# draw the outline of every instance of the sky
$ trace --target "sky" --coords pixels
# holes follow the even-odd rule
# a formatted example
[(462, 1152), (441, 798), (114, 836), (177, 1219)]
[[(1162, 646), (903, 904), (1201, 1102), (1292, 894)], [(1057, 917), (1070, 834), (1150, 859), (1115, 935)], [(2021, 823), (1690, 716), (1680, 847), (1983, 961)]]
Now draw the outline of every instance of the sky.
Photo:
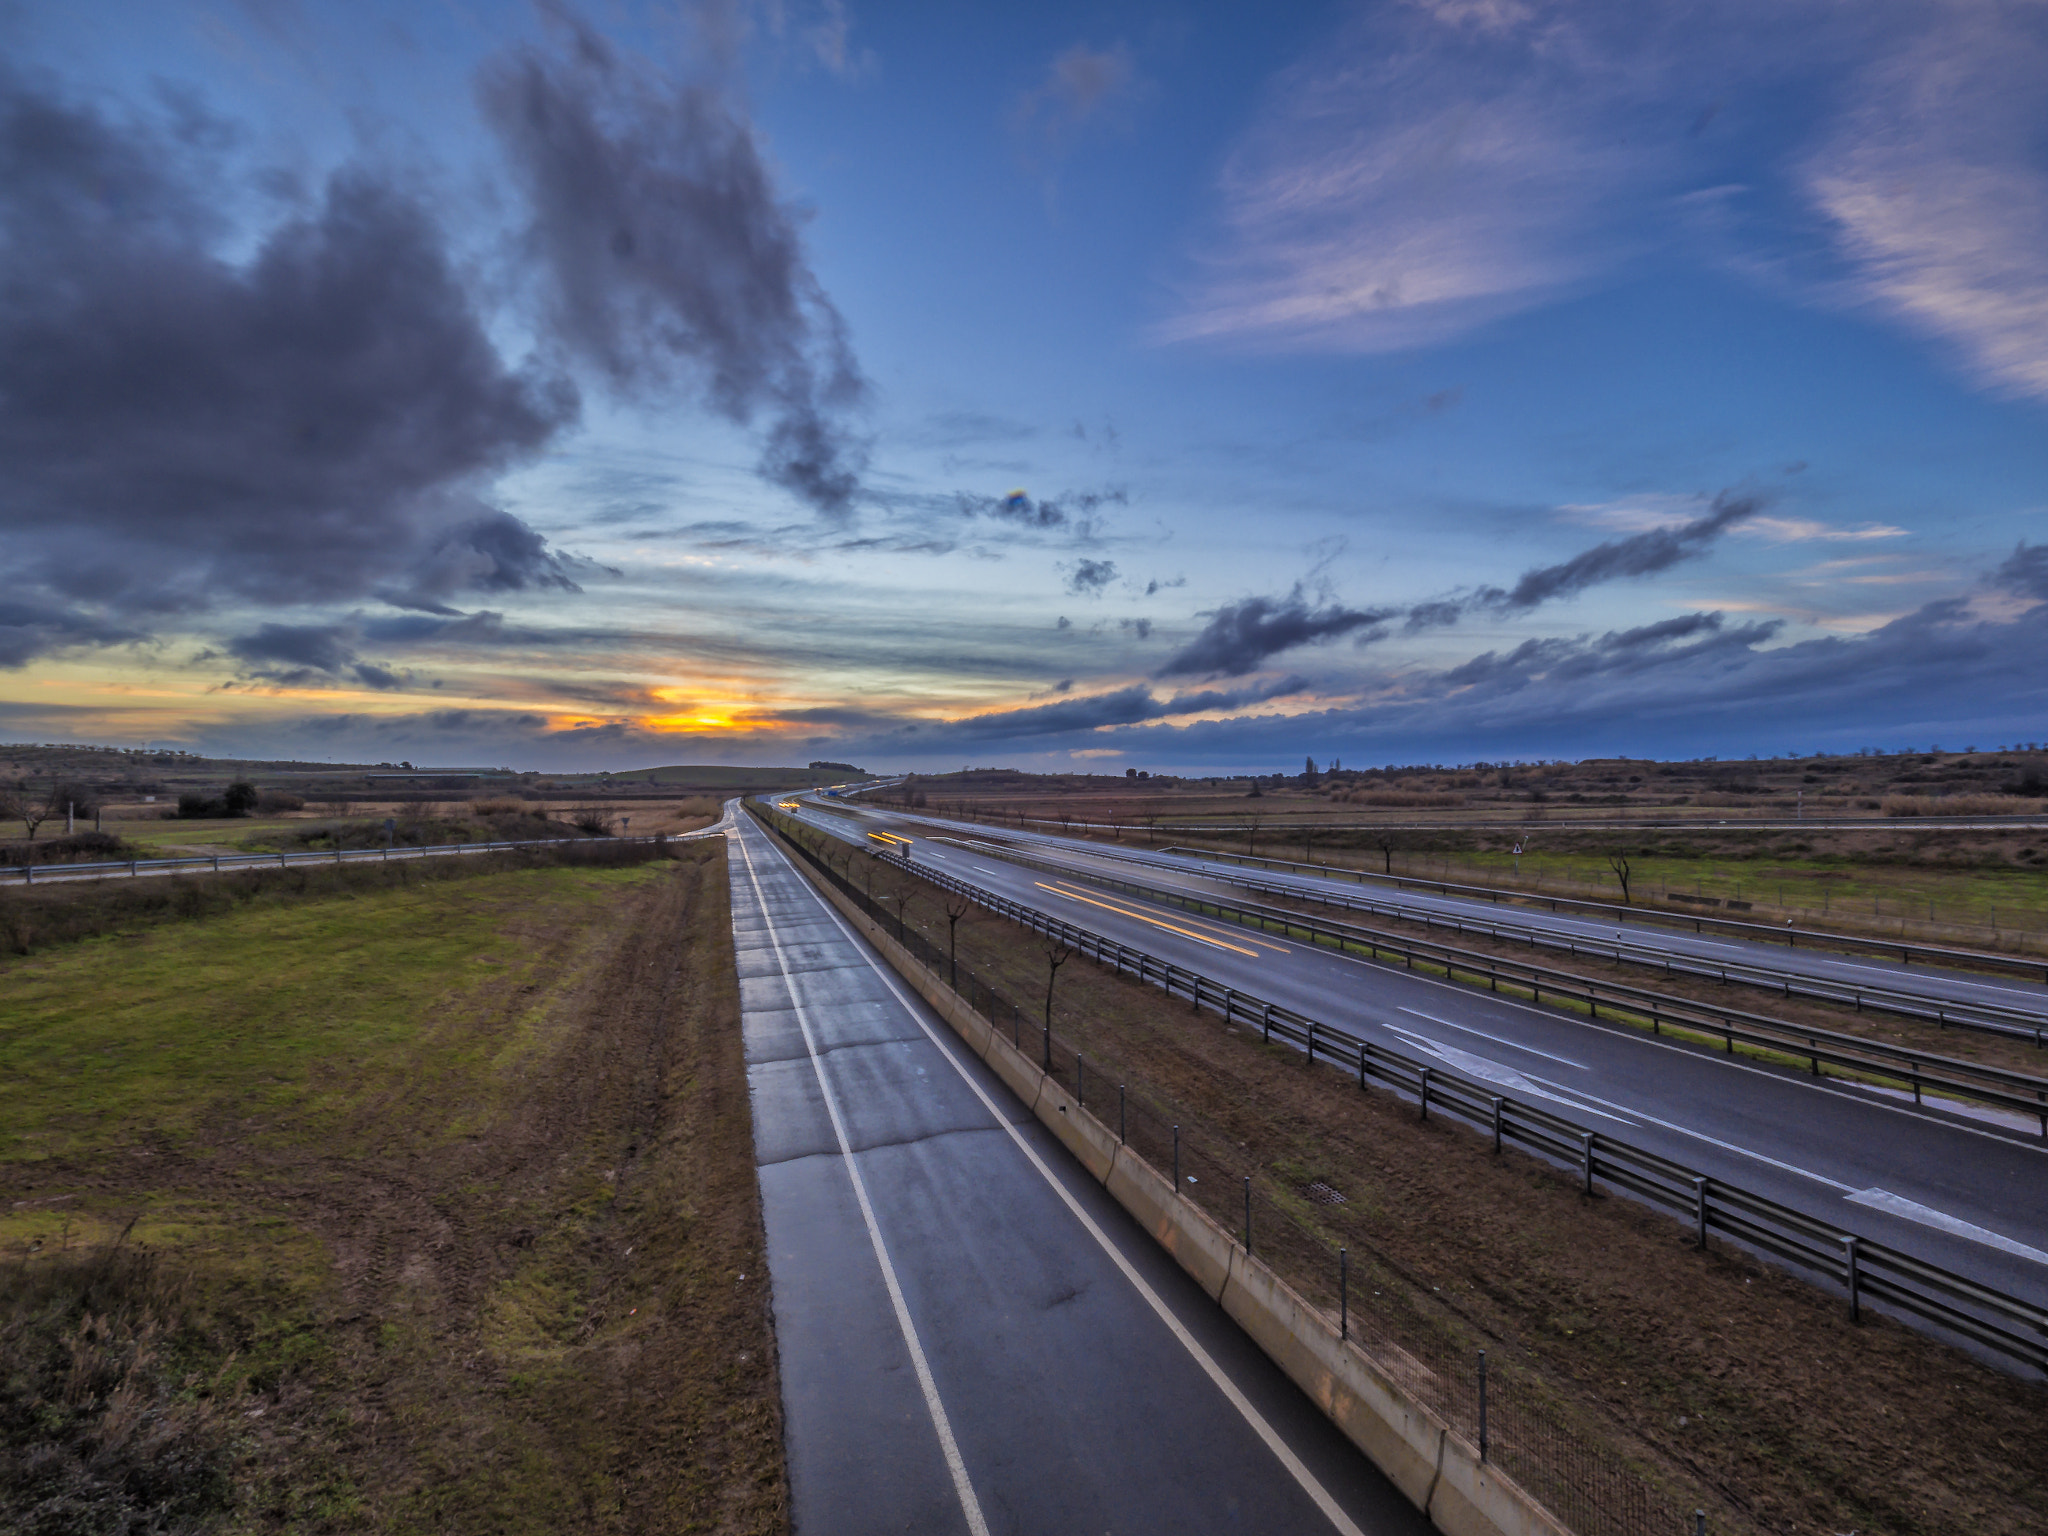
[(575, 770), (696, 762), (1210, 773), (1403, 763), (1987, 747), (2048, 738), (2048, 0), (1414, 0), (1302, 5), (396, 0), (0, 0), (0, 683), (0, 740), (171, 745), (204, 754)]

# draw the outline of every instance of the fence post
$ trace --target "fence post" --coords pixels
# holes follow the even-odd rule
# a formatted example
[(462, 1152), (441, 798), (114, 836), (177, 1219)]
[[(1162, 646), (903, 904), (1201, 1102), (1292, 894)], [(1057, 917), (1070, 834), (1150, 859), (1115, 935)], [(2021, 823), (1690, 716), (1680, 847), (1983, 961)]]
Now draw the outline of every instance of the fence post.
[(1348, 1251), (1340, 1246), (1339, 1254), (1340, 1266), (1340, 1340), (1348, 1340)]
[(1180, 1128), (1176, 1123), (1172, 1128), (1174, 1185), (1177, 1199), (1181, 1193), (1180, 1156)]
[(1481, 1349), (1478, 1356), (1478, 1437), (1479, 1459), (1484, 1463), (1488, 1458), (1489, 1441), (1488, 1410), (1488, 1377), (1487, 1352)]
[(1428, 1103), (1431, 1069), (1425, 1066), (1420, 1069), (1419, 1096), (1420, 1119), (1426, 1123), (1428, 1116)]
[(1248, 1174), (1244, 1179), (1244, 1200), (1245, 1246), (1248, 1257), (1253, 1254), (1252, 1235), (1252, 1198), (1251, 1179)]
[(1491, 1098), (1492, 1116), (1493, 1149), (1496, 1156), (1503, 1151), (1503, 1113), (1504, 1099), (1498, 1095)]
[(1119, 1082), (1118, 1091), (1118, 1114), (1119, 1118), (1118, 1135), (1120, 1145), (1126, 1143), (1125, 1085)]
[(1696, 1176), (1692, 1181), (1694, 1189), (1696, 1225), (1696, 1247), (1703, 1250), (1708, 1246), (1708, 1193), (1709, 1179), (1703, 1176)]
[(1594, 1192), (1594, 1162), (1597, 1133), (1588, 1131), (1583, 1134), (1582, 1162), (1584, 1193), (1590, 1197)]
[(1855, 1235), (1849, 1235), (1844, 1238), (1846, 1277), (1849, 1296), (1849, 1314), (1851, 1322), (1860, 1322), (1860, 1269), (1858, 1248), (1859, 1240)]
[(1706, 1536), (1706, 1516), (1704, 1510), (1695, 1510), (1695, 1529), (1694, 1536)]

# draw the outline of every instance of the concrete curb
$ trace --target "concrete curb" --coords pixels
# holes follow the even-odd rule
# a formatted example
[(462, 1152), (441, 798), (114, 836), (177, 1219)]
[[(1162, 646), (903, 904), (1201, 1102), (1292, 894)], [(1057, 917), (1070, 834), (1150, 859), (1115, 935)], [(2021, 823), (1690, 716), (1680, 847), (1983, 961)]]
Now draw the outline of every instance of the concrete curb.
[(1375, 1465), (1447, 1536), (1571, 1536), (1567, 1528), (1396, 1383), (1353, 1344), (1341, 1339), (1332, 1323), (1194, 1204), (1179, 1197), (1170, 1180), (1118, 1142), (1116, 1136), (925, 966), (798, 857), (794, 864), (1079, 1161)]

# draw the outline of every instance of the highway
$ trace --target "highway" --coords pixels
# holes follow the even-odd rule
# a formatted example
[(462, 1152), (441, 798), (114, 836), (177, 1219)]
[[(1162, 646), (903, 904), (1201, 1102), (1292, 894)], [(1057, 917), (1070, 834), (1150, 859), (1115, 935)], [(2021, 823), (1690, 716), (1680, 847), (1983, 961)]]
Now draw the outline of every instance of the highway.
[[(2048, 985), (2022, 977), (1982, 975), (1865, 955), (1850, 955), (1685, 932), (1655, 924), (1628, 925), (1478, 899), (1373, 886), (1367, 890), (1374, 905), (1417, 918), (1461, 919), (1509, 932), (1517, 929), (1541, 935), (1553, 943), (1624, 952), (1653, 965), (1666, 956), (1705, 967), (1730, 966), (1764, 979), (1789, 977), (1845, 989), (1876, 988), (1909, 1000), (2033, 1027), (2048, 1025)], [(931, 833), (1014, 840), (1046, 850), (1111, 857), (1175, 875), (1240, 886), (1252, 878), (1263, 887), (1288, 887), (1319, 898), (1356, 902), (1362, 893), (1359, 884), (1263, 868), (1254, 870), (1198, 856), (1116, 848), (1051, 834), (983, 829), (878, 807), (859, 807), (881, 827), (896, 827), (920, 838)]]
[(804, 1534), (1112, 1532), (1117, 1536), (1274, 1532), (1422, 1536), (1430, 1525), (1337, 1431), (855, 935), (748, 817), (729, 828), (732, 917), (784, 1408), (794, 1531)]
[[(1634, 1144), (2037, 1304), (2048, 1304), (2048, 1153), (2036, 1135), (1889, 1098), (1855, 1085), (1757, 1064), (1308, 946), (1005, 862), (997, 854), (929, 840), (935, 824), (869, 808), (853, 819), (804, 806), (804, 820), (840, 838), (872, 847), (864, 830), (888, 828), (913, 840), (899, 853), (956, 876), (1398, 1051), (1429, 1060)], [(1093, 845), (1066, 843), (1077, 869), (1105, 855)], [(972, 838), (974, 832), (948, 824), (942, 836)], [(1111, 859), (1104, 865), (1129, 879), (1130, 865)], [(1184, 872), (1180, 883), (1199, 890), (1202, 880)], [(1039, 839), (1033, 856), (1051, 852)]]

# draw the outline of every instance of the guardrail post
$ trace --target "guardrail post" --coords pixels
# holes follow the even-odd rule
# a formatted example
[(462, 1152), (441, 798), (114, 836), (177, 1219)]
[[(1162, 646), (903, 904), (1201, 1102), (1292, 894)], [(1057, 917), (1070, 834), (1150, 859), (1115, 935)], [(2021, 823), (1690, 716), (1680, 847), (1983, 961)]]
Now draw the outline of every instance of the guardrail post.
[(1501, 1096), (1493, 1096), (1491, 1100), (1493, 1145), (1493, 1151), (1497, 1155), (1503, 1151), (1503, 1111), (1504, 1101)]
[(1478, 1439), (1479, 1459), (1484, 1463), (1488, 1458), (1489, 1443), (1488, 1424), (1488, 1377), (1487, 1352), (1482, 1349), (1478, 1355)]
[(1597, 1133), (1588, 1131), (1583, 1136), (1582, 1154), (1583, 1192), (1588, 1196), (1594, 1195), (1594, 1168)]
[(1709, 1179), (1703, 1176), (1694, 1176), (1693, 1181), (1696, 1227), (1696, 1248), (1705, 1251), (1708, 1241), (1708, 1211)]
[(1849, 1299), (1849, 1317), (1852, 1322), (1860, 1322), (1860, 1285), (1859, 1238), (1853, 1235), (1844, 1237), (1846, 1279)]
[(1314, 1021), (1309, 1021), (1308, 1028), (1306, 1055), (1306, 1060), (1309, 1065), (1313, 1065), (1316, 1049), (1316, 1025)]
[(1264, 1004), (1262, 1012), (1262, 1028), (1264, 1041), (1269, 1044), (1271, 1039), (1272, 1006), (1269, 1002)]
[(1428, 1116), (1428, 1106), (1431, 1069), (1425, 1066), (1420, 1068), (1419, 1095), (1420, 1119), (1426, 1123)]

